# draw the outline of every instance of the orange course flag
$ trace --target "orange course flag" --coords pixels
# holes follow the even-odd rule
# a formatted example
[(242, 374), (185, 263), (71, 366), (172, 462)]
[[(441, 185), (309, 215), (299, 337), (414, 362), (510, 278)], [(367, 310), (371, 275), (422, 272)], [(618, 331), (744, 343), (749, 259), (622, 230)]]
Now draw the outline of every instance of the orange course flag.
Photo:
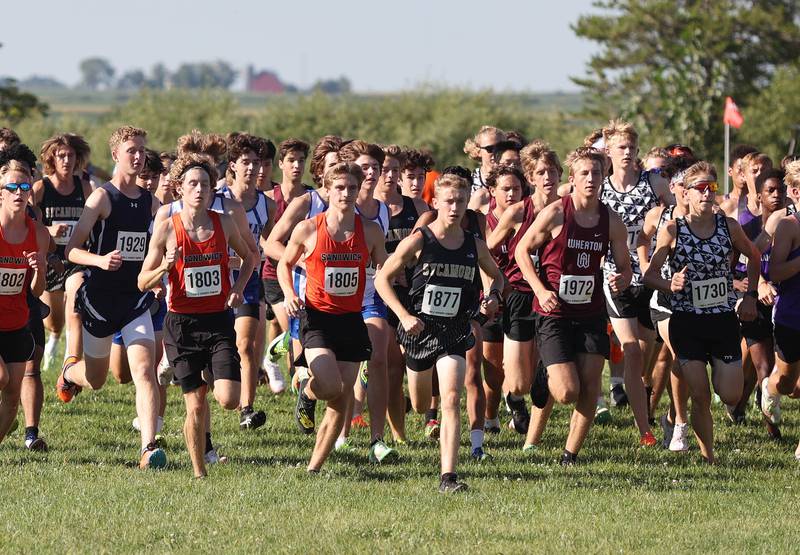
[(726, 97), (725, 109), (724, 113), (723, 122), (730, 125), (735, 128), (739, 129), (742, 125), (744, 120), (736, 104), (731, 97)]

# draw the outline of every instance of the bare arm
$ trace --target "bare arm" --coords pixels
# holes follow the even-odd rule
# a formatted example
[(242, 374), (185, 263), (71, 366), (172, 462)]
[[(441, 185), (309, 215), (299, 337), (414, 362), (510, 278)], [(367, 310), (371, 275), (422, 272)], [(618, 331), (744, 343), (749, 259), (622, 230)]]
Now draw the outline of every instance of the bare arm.
[(649, 265), (650, 248), (651, 240), (656, 231), (657, 226), (664, 208), (660, 206), (656, 206), (646, 214), (642, 229), (638, 235), (636, 248), (642, 272), (643, 274)]
[(397, 296), (391, 284), (394, 278), (402, 272), (406, 266), (415, 263), (419, 256), (424, 242), (422, 233), (413, 233), (408, 237), (402, 240), (393, 254), (387, 258), (383, 266), (377, 273), (375, 277), (375, 289), (387, 305), (397, 316), (406, 331), (412, 334), (417, 334), (424, 329), (424, 324), (407, 310)]
[(788, 260), (788, 256), (792, 249), (795, 239), (798, 235), (798, 227), (796, 223), (791, 221), (791, 217), (782, 219), (776, 227), (775, 237), (771, 251), (769, 271), (770, 277), (774, 282), (779, 282), (790, 278), (800, 272), (800, 257), (797, 257), (792, 260)]
[(482, 311), (491, 318), (498, 309), (501, 299), (501, 291), (503, 283), (503, 276), (495, 262), (485, 242), (476, 238), (476, 245), (479, 265), (484, 291), (484, 297), (482, 305)]
[(616, 268), (616, 272), (608, 276), (609, 289), (616, 294), (621, 292), (629, 286), (632, 278), (632, 269), (630, 256), (627, 244), (628, 237), (627, 230), (620, 217), (616, 213), (609, 210), (609, 230), (610, 248)]
[(659, 290), (668, 294), (683, 288), (684, 283), (677, 289), (673, 288), (674, 277), (672, 281), (664, 279), (660, 276), (660, 271), (662, 267), (673, 248), (676, 236), (676, 227), (675, 223), (671, 221), (666, 224), (658, 233), (657, 238), (656, 247), (650, 260), (650, 263), (643, 276), (645, 285), (650, 288)]
[(543, 309), (550, 312), (558, 302), (557, 297), (553, 291), (549, 290), (539, 277), (534, 265), (531, 255), (552, 238), (553, 231), (563, 224), (563, 213), (561, 203), (555, 203), (546, 207), (538, 216), (522, 237), (515, 250), (515, 259), (525, 279), (530, 285), (534, 293), (538, 297)]
[(486, 243), (488, 248), (491, 250), (498, 248), (514, 231), (516, 226), (522, 222), (522, 217), (524, 214), (524, 202), (519, 202), (505, 210), (501, 216), (496, 227), (487, 236)]
[(285, 247), (293, 231), (298, 224), (304, 220), (309, 208), (311, 198), (310, 194), (305, 194), (291, 201), (279, 221), (275, 223), (266, 241), (264, 248), (266, 255), (275, 260), (281, 260), (283, 256)]
[(431, 210), (431, 207), (423, 200), (418, 198), (414, 198), (413, 200), (418, 216), (426, 212)]
[(167, 244), (172, 232), (172, 220), (163, 220), (154, 227), (154, 231), (149, 244), (148, 251), (137, 279), (137, 285), (140, 291), (146, 291), (162, 284), (162, 278), (173, 266), (180, 254), (174, 245), (171, 249), (167, 250)]
[(30, 284), (31, 292), (35, 297), (39, 297), (44, 291), (46, 284), (46, 254), (50, 241), (50, 237), (46, 228), (39, 222), (35, 222), (35, 228), (37, 243), (37, 250), (32, 253), (25, 252), (24, 254), (27, 258), (29, 267), (33, 269), (33, 276)]
[(277, 268), (277, 273), (279, 284), (284, 294), (285, 299), (284, 304), (289, 315), (295, 317), (303, 307), (303, 303), (298, 297), (294, 287), (291, 273), (292, 269), (306, 252), (305, 242), (315, 230), (314, 221), (307, 220), (297, 225), (292, 233), (280, 259)]
[[(747, 268), (748, 283), (747, 288), (747, 292), (757, 292), (760, 274), (760, 252), (752, 242), (748, 239), (741, 226), (737, 221), (731, 218), (727, 218), (728, 227), (730, 232), (731, 240), (734, 248), (748, 257)], [(746, 294), (737, 308), (741, 321), (753, 321), (756, 317), (756, 298)]]
[(370, 253), (370, 259), (373, 265), (379, 268), (386, 262), (388, 255), (385, 249), (385, 238), (382, 228), (376, 223), (362, 218), (365, 236)]
[(105, 190), (99, 189), (91, 194), (87, 200), (81, 216), (75, 229), (65, 249), (65, 255), (69, 261), (79, 265), (92, 266), (111, 271), (118, 270), (122, 263), (120, 251), (115, 250), (101, 256), (91, 253), (83, 247), (89, 236), (93, 227), (98, 220), (107, 218), (111, 210), (110, 201)]

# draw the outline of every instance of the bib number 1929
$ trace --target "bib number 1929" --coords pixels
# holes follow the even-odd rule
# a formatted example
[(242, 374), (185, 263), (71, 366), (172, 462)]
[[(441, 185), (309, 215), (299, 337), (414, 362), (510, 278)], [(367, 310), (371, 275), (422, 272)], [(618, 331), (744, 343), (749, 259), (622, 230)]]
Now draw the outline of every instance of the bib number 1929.
[(143, 261), (145, 256), (147, 237), (147, 232), (118, 232), (116, 249), (120, 251), (121, 255), (123, 261)]

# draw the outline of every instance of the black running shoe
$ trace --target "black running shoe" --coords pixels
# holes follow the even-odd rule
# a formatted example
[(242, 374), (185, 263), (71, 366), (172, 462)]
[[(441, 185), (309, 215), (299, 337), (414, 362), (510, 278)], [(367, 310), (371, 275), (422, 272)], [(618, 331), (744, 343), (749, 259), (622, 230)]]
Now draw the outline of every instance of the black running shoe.
[(733, 425), (740, 425), (744, 424), (746, 417), (744, 410), (741, 409), (734, 406), (726, 405), (726, 413), (729, 420)]
[(574, 466), (577, 462), (577, 454), (573, 454), (566, 450), (563, 451), (560, 461), (560, 466)]
[(529, 428), (530, 415), (524, 399), (512, 399), (510, 394), (506, 394), (506, 402), (512, 414), (512, 427), (518, 434), (523, 435), (527, 434), (528, 426)]
[(622, 384), (617, 384), (612, 387), (611, 391), (612, 401), (615, 407), (622, 407), (628, 405), (628, 398)]
[(762, 414), (762, 421), (765, 427), (770, 438), (776, 440), (782, 440), (782, 435), (779, 426), (771, 421), (769, 418)]
[(308, 380), (302, 380), (299, 385), (299, 390), (295, 410), (295, 419), (300, 430), (306, 434), (312, 434), (315, 429), (315, 414), (316, 400), (310, 399), (303, 393)]
[(240, 429), (256, 429), (264, 425), (267, 419), (266, 415), (264, 411), (255, 411), (249, 407), (241, 411), (240, 418)]
[(542, 410), (546, 406), (549, 396), (548, 378), (547, 371), (541, 359), (536, 367), (536, 371), (533, 383), (531, 389), (531, 398), (533, 405)]
[(439, 493), (451, 493), (464, 492), (468, 490), (467, 484), (458, 481), (458, 476), (454, 473), (447, 473), (441, 479), (439, 489)]

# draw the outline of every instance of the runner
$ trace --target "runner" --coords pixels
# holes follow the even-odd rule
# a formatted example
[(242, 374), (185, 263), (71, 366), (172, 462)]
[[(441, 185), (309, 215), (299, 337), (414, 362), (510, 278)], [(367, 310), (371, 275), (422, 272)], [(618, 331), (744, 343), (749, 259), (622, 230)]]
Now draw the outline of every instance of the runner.
[(269, 139), (260, 137), (264, 143), (266, 148), (265, 157), (261, 160), (261, 164), (258, 175), (257, 182), (257, 186), (258, 190), (263, 191), (269, 195), (277, 184), (276, 182), (272, 181), (272, 177), (275, 157), (277, 150), (273, 142)]
[[(344, 141), (338, 136), (328, 135), (321, 138), (313, 150), (310, 169), (312, 177), (318, 188), (300, 196), (291, 201), (282, 215), (280, 222), (276, 223), (267, 239), (265, 250), (267, 256), (275, 260), (281, 259), (291, 234), (297, 225), (304, 220), (309, 219), (328, 209), (327, 188), (322, 186), (324, 173), (338, 163), (338, 153)], [(291, 339), (292, 366), (294, 369), (293, 384), (299, 383), (300, 378), (306, 378), (307, 370), (306, 360), (302, 355), (299, 330), (300, 319), (289, 317), (289, 328)], [(309, 415), (301, 412), (296, 414), (298, 426), (303, 433), (310, 434), (314, 432), (314, 402), (306, 404), (310, 411)], [(305, 293), (305, 269), (297, 266), (293, 271), (293, 280), (298, 296), (303, 300)]]
[[(429, 206), (419, 198), (411, 198), (400, 193), (400, 176), (405, 158), (404, 150), (395, 144), (383, 147), (385, 157), (382, 166), (382, 172), (374, 193), (374, 198), (387, 206), (389, 213), (388, 233), (385, 242), (387, 254), (392, 255), (400, 242), (411, 234), (420, 215), (429, 210)], [(388, 411), (387, 415), (394, 441), (399, 444), (406, 444), (405, 419), (407, 404), (403, 389), (403, 384), (405, 373), (405, 359), (398, 343), (395, 333), (390, 333), (388, 339), (387, 369), (388, 373)], [(405, 306), (408, 299), (408, 284), (410, 276), (406, 272), (398, 275), (394, 287), (395, 292)], [(388, 324), (394, 331), (399, 323), (396, 313), (388, 309)]]
[[(379, 463), (397, 459), (397, 452), (386, 445), (383, 439), (388, 403), (388, 381), (387, 358), (389, 338), (392, 332), (387, 320), (388, 312), (385, 303), (375, 290), (374, 279), (378, 261), (370, 259), (366, 272), (362, 311), (362, 315), (368, 331), (372, 350), (367, 364), (368, 378), (367, 397), (370, 420), (371, 437), (369, 455), (370, 462)], [(387, 205), (375, 199), (373, 193), (380, 177), (385, 156), (380, 146), (359, 140), (354, 140), (343, 146), (339, 153), (340, 162), (354, 163), (362, 170), (363, 176), (355, 207), (356, 213), (366, 220), (374, 222), (379, 226), (385, 237), (388, 231), (390, 214)], [(345, 422), (345, 429), (349, 429), (349, 422)]]
[(52, 261), (47, 278), (47, 288), (41, 299), (50, 307), (50, 315), (45, 320), (45, 326), (50, 331), (45, 350), (43, 365), (47, 369), (58, 363), (55, 356), (62, 330), (66, 322), (68, 343), (65, 348), (65, 352), (81, 355), (81, 316), (75, 312), (75, 295), (83, 280), (83, 268), (66, 260), (65, 248), (80, 217), (86, 200), (93, 190), (88, 183), (83, 183), (78, 175), (88, 162), (90, 151), (89, 145), (81, 136), (68, 133), (53, 136), (42, 145), (41, 156), (44, 176), (34, 184), (32, 203), (42, 211), (42, 223), (47, 227), (57, 246), (56, 253), (48, 258)]
[[(0, 326), (0, 424), (0, 442), (9, 432), (16, 419), (21, 395), (30, 396), (30, 388), (23, 392), (23, 383), (29, 374), (28, 361), (33, 360), (35, 345), (34, 337), (28, 325), (30, 316), (29, 294), (35, 302), (45, 289), (46, 262), (45, 257), (50, 241), (47, 229), (26, 214), (32, 189), (31, 165), (35, 165), (35, 157), (25, 145), (17, 144), (0, 151), (0, 241), (0, 310), (3, 316)], [(23, 399), (26, 422), (25, 446), (33, 450), (46, 450), (47, 446), (38, 435), (38, 419), (41, 412), (41, 390), (31, 405)], [(42, 379), (36, 374), (40, 386)]]
[[(791, 213), (779, 219), (773, 234), (773, 243), (769, 257), (768, 272), (769, 279), (778, 284), (776, 297), (774, 301), (774, 337), (776, 353), (776, 371), (761, 384), (762, 394), (762, 409), (768, 415), (774, 415), (779, 407), (779, 395), (800, 396), (798, 388), (798, 378), (800, 374), (800, 350), (797, 339), (800, 335), (800, 216), (798, 212), (800, 203), (796, 203)], [(787, 164), (785, 183), (796, 195), (800, 186), (800, 161)], [(800, 443), (795, 452), (795, 459), (800, 460)], [(767, 228), (771, 232), (772, 222), (768, 221)]]
[[(475, 281), (479, 269), (485, 272), (484, 282), (485, 297), (480, 304), (481, 312), (490, 318), (495, 313), (500, 296), (501, 275), (483, 241), (463, 230), (461, 226), (469, 196), (469, 181), (451, 174), (443, 174), (437, 181), (435, 191), (436, 220), (428, 226), (424, 226), (402, 241), (376, 278), (377, 291), (399, 317), (398, 340), (405, 349), (411, 398), (414, 409), (420, 414), (430, 407), (433, 383), (433, 367), (437, 370), (443, 419), (440, 434), (441, 464), (440, 492), (445, 493), (467, 490), (467, 485), (458, 480), (456, 472), (460, 431), (460, 399), (466, 372), (466, 354), (472, 344), (472, 327), (470, 323), (479, 305), (479, 291)], [(413, 266), (409, 308), (405, 307), (394, 292), (392, 281), (407, 266)]]
[(474, 171), (471, 186), (469, 208), (487, 213), (490, 195), (484, 179), (491, 170), (495, 163), (492, 155), (496, 144), (507, 139), (504, 132), (498, 128), (491, 126), (483, 126), (474, 137), (466, 140), (462, 151), (471, 159), (481, 163)]
[(403, 162), (401, 168), (401, 191), (403, 195), (413, 199), (421, 200), (427, 173), (434, 167), (434, 159), (426, 152), (414, 149), (406, 149), (403, 154)]
[[(691, 422), (703, 457), (710, 465), (715, 462), (713, 447), (713, 423), (710, 409), (711, 399), (706, 363), (710, 362), (712, 369), (712, 383), (715, 391), (725, 404), (735, 404), (741, 396), (743, 383), (736, 302), (730, 270), (734, 250), (749, 254), (748, 267), (749, 282), (751, 286), (738, 308), (740, 320), (749, 321), (755, 319), (759, 258), (757, 250), (747, 238), (737, 221), (715, 211), (716, 171), (708, 162), (698, 162), (685, 171), (684, 180), (690, 211), (685, 215), (667, 223), (658, 233), (656, 248), (645, 276), (646, 283), (669, 295), (672, 312), (669, 325), (669, 336), (682, 376), (687, 382), (692, 403)], [(661, 267), (668, 259), (672, 274), (671, 279), (661, 278)]]
[[(384, 233), (380, 226), (355, 213), (355, 203), (364, 177), (360, 167), (351, 163), (339, 163), (325, 173), (323, 181), (330, 203), (327, 211), (301, 223), (295, 228), (278, 266), (278, 277), (284, 292), (286, 309), (290, 316), (301, 318), (301, 339), (309, 366), (310, 378), (301, 380), (297, 411), (309, 412), (309, 401), (319, 399), (327, 401), (327, 409), (319, 430), (308, 468), (310, 473), (317, 473), (328, 456), (344, 424), (347, 409), (360, 361), (369, 360), (371, 349), (369, 335), (361, 313), (368, 261), (380, 266), (385, 262)], [(303, 258), (308, 276), (304, 300), (300, 298), (294, 286), (291, 268)]]
[[(241, 133), (235, 135), (228, 144), (228, 184), (221, 186), (210, 209), (220, 213), (224, 212), (224, 199), (236, 200), (246, 211), (248, 229), (253, 242), (256, 246), (262, 237), (266, 239), (274, 223), (275, 203), (255, 187), (262, 158), (267, 158), (267, 148), (262, 140), (252, 135)], [(244, 302), (234, 309), (236, 337), (236, 342), (241, 362), (240, 428), (253, 430), (261, 427), (266, 421), (265, 411), (253, 409), (258, 381), (259, 362), (256, 335), (266, 335), (265, 306), (261, 305), (264, 298), (263, 285), (257, 272), (253, 272), (248, 279), (244, 292)], [(239, 258), (231, 258), (232, 280), (237, 280)], [(257, 253), (261, 256), (261, 249), (257, 247)]]
[[(645, 362), (644, 356), (655, 336), (649, 313), (649, 303), (652, 293), (643, 284), (636, 251), (637, 237), (641, 230), (646, 213), (657, 204), (666, 205), (672, 203), (667, 180), (651, 172), (640, 170), (636, 161), (638, 149), (638, 135), (631, 124), (613, 119), (605, 129), (603, 135), (606, 151), (611, 160), (612, 174), (604, 180), (600, 200), (623, 219), (628, 235), (628, 246), (633, 274), (630, 287), (619, 295), (614, 295), (608, 286), (604, 286), (608, 313), (614, 332), (623, 349), (624, 378), (625, 390), (640, 436), (640, 445), (655, 446), (657, 442), (651, 431), (648, 416), (646, 390), (642, 379)], [(615, 259), (610, 251), (605, 260), (604, 271), (606, 278), (616, 272)]]
[[(572, 193), (549, 205), (539, 214), (516, 247), (515, 258), (524, 277), (532, 287), (535, 295), (533, 308), (536, 312), (536, 340), (540, 356), (547, 371), (549, 391), (555, 401), (564, 404), (575, 403), (565, 448), (560, 461), (562, 465), (573, 465), (592, 424), (600, 390), (603, 365), (609, 351), (602, 287), (601, 258), (611, 252), (616, 260), (616, 271), (606, 274), (606, 287), (617, 296), (627, 287), (632, 275), (627, 249), (625, 228), (619, 216), (599, 201), (605, 164), (604, 155), (596, 149), (583, 147), (569, 155), (567, 162)], [(531, 255), (538, 251), (540, 267), (537, 271)]]
[[(281, 142), (278, 149), (279, 157), (278, 165), (282, 172), (282, 182), (273, 184), (266, 194), (276, 205), (274, 223), (278, 222), (290, 203), (295, 199), (309, 192), (312, 188), (301, 183), (309, 150), (309, 145), (298, 139), (290, 138)], [(268, 257), (264, 263), (261, 274), (266, 298), (276, 317), (273, 321), (275, 325), (270, 327), (270, 337), (274, 341), (284, 332), (289, 330), (288, 316), (283, 305), (283, 293), (278, 282), (276, 270), (277, 261)], [(278, 394), (285, 389), (284, 378), (276, 361), (272, 361), (267, 353), (262, 364), (266, 371), (272, 391)], [(266, 240), (263, 244), (266, 253)]]
[[(144, 130), (125, 125), (114, 132), (109, 141), (116, 172), (113, 178), (89, 196), (80, 219), (65, 249), (66, 256), (71, 262), (88, 267), (86, 279), (78, 292), (76, 304), (82, 316), (84, 360), (68, 352), (57, 382), (57, 396), (66, 404), (84, 387), (96, 390), (102, 388), (107, 378), (112, 337), (117, 330), (121, 330), (136, 391), (137, 416), (141, 427), (140, 468), (160, 468), (166, 465), (166, 454), (155, 443), (159, 393), (154, 369), (155, 341), (149, 308), (153, 300), (152, 294), (139, 291), (136, 282), (146, 251), (149, 227), (157, 206), (151, 194), (136, 185), (136, 177), (143, 165), (146, 134)], [(81, 248), (91, 236), (91, 251)]]
[[(175, 377), (183, 391), (186, 410), (184, 434), (196, 479), (205, 477), (208, 406), (206, 398), (208, 384), (212, 386), (214, 396), (223, 408), (233, 410), (240, 404), (240, 371), (234, 328), (228, 308), (235, 308), (243, 302), (246, 285), (258, 259), (239, 234), (236, 225), (228, 215), (215, 213), (207, 208), (213, 194), (211, 183), (216, 181), (217, 172), (210, 158), (194, 155), (178, 158), (171, 170), (170, 177), (179, 186), (183, 208), (156, 227), (138, 279), (139, 287), (143, 290), (160, 287), (164, 276), (168, 278), (168, 297), (169, 311), (165, 319), (165, 347), (175, 369)], [(228, 246), (241, 258), (240, 273), (232, 286), (229, 279)]]

